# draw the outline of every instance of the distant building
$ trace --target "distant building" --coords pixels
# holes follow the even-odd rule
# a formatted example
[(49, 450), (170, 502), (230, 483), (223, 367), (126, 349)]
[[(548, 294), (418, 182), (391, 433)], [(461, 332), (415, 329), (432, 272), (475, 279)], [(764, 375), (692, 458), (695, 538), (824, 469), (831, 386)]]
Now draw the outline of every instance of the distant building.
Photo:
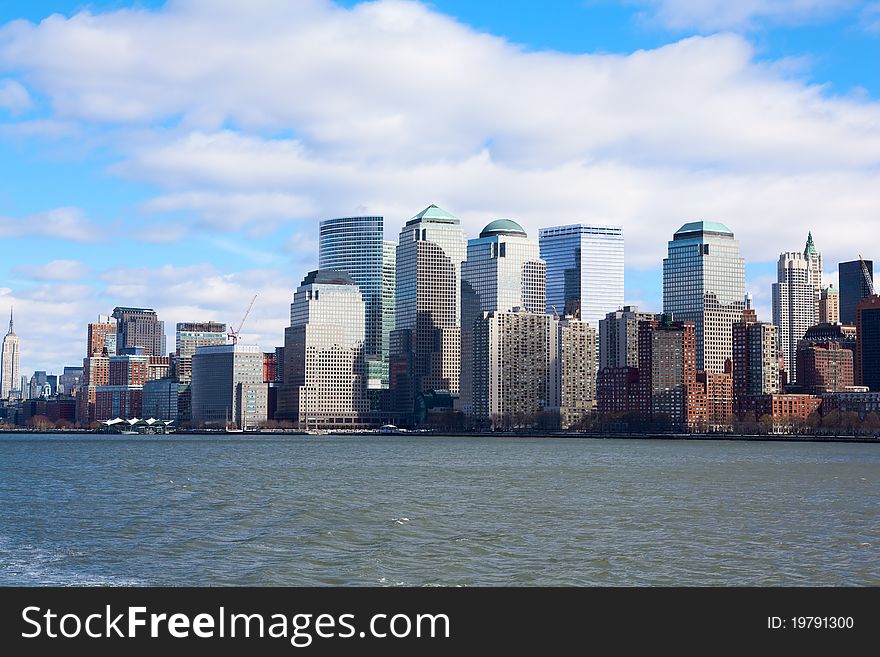
[(364, 304), (358, 287), (346, 271), (318, 270), (309, 273), (295, 292), (291, 309), (290, 327), (285, 330), (283, 382), (278, 391), (276, 420), (292, 420), (299, 428), (355, 427), (369, 422), (364, 365)]
[(177, 379), (182, 383), (186, 384), (191, 382), (191, 366), (192, 358), (198, 348), (205, 346), (218, 346), (227, 344), (227, 328), (225, 323), (210, 321), (200, 322), (182, 322), (176, 324), (175, 366)]
[(574, 427), (592, 414), (597, 408), (596, 349), (596, 330), (586, 321), (568, 317), (555, 320), (550, 330), (555, 330), (555, 357), (551, 374), (551, 401), (559, 410), (559, 427), (564, 430)]
[(492, 222), (485, 227), (478, 238), (470, 240), (467, 245), (467, 260), (462, 264), (461, 303), (461, 350), (460, 407), (467, 415), (473, 412), (473, 338), (474, 324), (486, 312), (508, 312), (516, 309), (543, 315), (545, 308), (545, 263), (540, 259), (538, 241), (529, 239), (524, 229), (513, 220), (501, 219)]
[(75, 397), (83, 378), (84, 368), (80, 366), (78, 367), (65, 366), (62, 374), (59, 378), (59, 392), (66, 395)]
[(663, 262), (663, 297), (664, 313), (671, 314), (677, 322), (691, 322), (694, 326), (697, 370), (723, 373), (728, 359), (732, 357), (732, 325), (741, 319), (745, 304), (744, 279), (744, 261), (740, 254), (739, 245), (732, 231), (723, 224), (717, 222), (697, 221), (684, 224), (668, 243), (668, 256)]
[(838, 324), (841, 322), (840, 315), (840, 296), (838, 291), (832, 284), (821, 292), (819, 303), (819, 323), (825, 323)]
[(777, 268), (777, 282), (772, 285), (773, 303), (773, 322), (779, 329), (779, 349), (785, 361), (785, 368), (789, 383), (798, 381), (797, 366), (797, 351), (798, 343), (804, 336), (808, 328), (816, 324), (819, 320), (820, 299), (822, 287), (822, 257), (816, 250), (810, 233), (804, 252), (788, 252), (780, 255)]
[(88, 324), (87, 337), (87, 345), (86, 356), (112, 356), (116, 355), (116, 330), (117, 332), (116, 320), (106, 315), (99, 315), (97, 322)]
[(799, 377), (798, 386), (803, 392), (816, 395), (832, 392), (845, 392), (854, 385), (854, 356), (851, 350), (841, 347), (840, 343), (839, 342), (814, 343), (798, 349), (797, 356)]
[(117, 418), (130, 419), (142, 417), (142, 407), (143, 387), (148, 378), (150, 359), (143, 348), (126, 348), (131, 352), (110, 357), (108, 365), (108, 384), (95, 387), (95, 403), (94, 422)]
[(654, 321), (659, 319), (658, 313), (639, 311), (637, 306), (625, 306), (618, 310), (609, 312), (598, 322), (599, 338), (599, 369), (612, 368), (638, 368), (638, 327), (640, 321)]
[(856, 324), (857, 334), (855, 360), (855, 385), (868, 386), (872, 392), (880, 392), (880, 295), (874, 295), (862, 299), (856, 307)]
[(263, 381), (263, 354), (257, 345), (223, 345), (198, 347), (192, 359), (192, 424), (196, 427), (226, 428), (233, 423), (240, 429), (254, 429), (267, 420), (267, 386)]
[(774, 432), (783, 433), (790, 432), (799, 423), (809, 419), (813, 415), (819, 412), (822, 405), (822, 397), (804, 394), (775, 394), (762, 396), (756, 399), (755, 412), (757, 420), (766, 417), (771, 419)]
[[(856, 309), (861, 300), (869, 296), (870, 292), (859, 260), (838, 263), (840, 295), (840, 322), (849, 325), (856, 325)], [(870, 259), (864, 261), (871, 277), (873, 278), (873, 263)]]
[(127, 348), (142, 348), (146, 356), (161, 356), (166, 355), (166, 340), (164, 330), (164, 322), (159, 321), (155, 310), (146, 308), (116, 307), (112, 316), (116, 321), (117, 339), (116, 349), (118, 354)]
[(183, 388), (189, 384), (181, 384), (173, 378), (166, 378), (147, 381), (143, 385), (142, 404), (142, 418), (152, 418), (160, 420), (170, 420), (176, 422), (179, 414), (178, 405), (182, 386)]
[(779, 328), (772, 324), (758, 322), (755, 311), (747, 308), (741, 321), (732, 326), (733, 348), (732, 371), (733, 381), (734, 412), (740, 417), (744, 417), (754, 409), (754, 400), (761, 395), (778, 394), (781, 390), (777, 336)]
[(466, 238), (458, 218), (432, 204), (408, 221), (400, 232), (396, 262), (396, 314), (395, 329), (391, 332), (390, 381), (393, 408), (403, 424), (410, 424), (414, 419), (418, 397), (434, 391), (457, 397), (460, 389), (461, 350), (461, 264), (466, 258)]
[(13, 313), (10, 308), (10, 315), (8, 331), (3, 340), (0, 350), (0, 401), (18, 397), (22, 394), (16, 390), (21, 378), (20, 365), (20, 348), (19, 339), (15, 332), (14, 327)]

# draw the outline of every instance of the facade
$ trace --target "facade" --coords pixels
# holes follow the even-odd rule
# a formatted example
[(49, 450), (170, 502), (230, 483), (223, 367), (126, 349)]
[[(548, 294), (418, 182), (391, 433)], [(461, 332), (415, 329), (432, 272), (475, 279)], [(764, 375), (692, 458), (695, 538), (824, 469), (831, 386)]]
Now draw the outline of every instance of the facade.
[(597, 408), (596, 331), (588, 322), (570, 317), (565, 317), (553, 322), (551, 328), (556, 334), (555, 344), (556, 353), (551, 374), (551, 400), (559, 409), (559, 427), (564, 430), (574, 427), (592, 414)]
[(59, 378), (59, 394), (63, 394), (69, 396), (75, 396), (79, 388), (82, 383), (84, 371), (84, 367), (77, 367), (65, 366), (62, 374)]
[[(855, 325), (856, 317), (856, 308), (860, 301), (870, 295), (870, 290), (864, 276), (860, 260), (839, 263), (838, 267), (840, 295), (840, 322), (849, 325)], [(870, 275), (873, 280), (873, 263), (870, 259), (864, 261)]]
[(693, 323), (695, 329), (696, 369), (723, 374), (726, 362), (732, 356), (732, 325), (741, 319), (745, 305), (744, 282), (744, 261), (740, 254), (739, 245), (732, 231), (722, 223), (699, 221), (683, 225), (668, 244), (668, 256), (663, 263), (663, 297), (664, 313), (672, 315), (676, 321)]
[(797, 345), (809, 328), (819, 322), (819, 312), (822, 289), (822, 264), (821, 255), (816, 251), (810, 234), (804, 252), (788, 252), (780, 255), (777, 267), (777, 282), (772, 285), (773, 309), (773, 322), (779, 329), (779, 349), (784, 360), (788, 383), (798, 382), (797, 367)]
[(155, 310), (146, 308), (116, 307), (112, 316), (116, 321), (116, 328), (117, 332), (116, 345), (117, 353), (122, 353), (122, 349), (133, 348), (142, 348), (147, 356), (161, 356), (166, 354), (166, 340), (164, 330), (164, 322), (159, 321)]
[(267, 386), (263, 382), (263, 353), (257, 345), (230, 344), (198, 347), (192, 359), (191, 401), (192, 407), (192, 424), (196, 427), (228, 428), (231, 423), (241, 429), (252, 429), (267, 420), (265, 396), (260, 400), (254, 391), (254, 386)]
[(170, 378), (145, 381), (142, 394), (142, 417), (155, 419), (176, 421), (178, 417), (178, 406), (181, 390), (185, 386)]
[(734, 418), (734, 406), (732, 370), (724, 373), (697, 372), (696, 381), (702, 389), (697, 393), (702, 392), (705, 396), (705, 425), (697, 428), (709, 431), (724, 431), (730, 427)]
[(607, 367), (599, 370), (597, 377), (597, 409), (599, 414), (603, 416), (617, 416), (638, 412), (639, 384), (639, 371), (638, 367), (623, 366), (625, 367)]
[(106, 315), (99, 315), (97, 322), (88, 324), (87, 337), (87, 356), (112, 356), (116, 355), (116, 320)]
[(293, 421), (299, 428), (323, 428), (359, 426), (369, 421), (364, 359), (365, 319), (364, 303), (358, 286), (350, 275), (343, 271), (319, 270), (308, 273), (294, 294), (289, 328), (285, 331), (283, 382), (278, 392), (276, 419)]
[(329, 219), (320, 222), (319, 269), (343, 271), (349, 274), (359, 288), (365, 308), (365, 333), (364, 344), (368, 389), (375, 390), (388, 389), (389, 383), (390, 333), (394, 327), (395, 315), (395, 301), (394, 294), (395, 280), (396, 244), (384, 241), (384, 220), (382, 216), (358, 216)]
[(176, 340), (175, 361), (176, 376), (179, 381), (186, 384), (191, 382), (191, 368), (192, 358), (198, 348), (204, 346), (218, 346), (227, 344), (227, 329), (226, 324), (213, 321), (204, 321), (202, 322), (187, 322), (177, 323), (175, 336)]
[(607, 313), (604, 318), (599, 321), (599, 367), (600, 371), (606, 368), (638, 368), (638, 326), (640, 321), (652, 321), (659, 320), (659, 314), (641, 311), (635, 306), (625, 306), (618, 310)]
[(781, 390), (778, 348), (778, 328), (772, 324), (758, 322), (755, 310), (748, 309), (744, 312), (742, 320), (733, 325), (733, 353), (732, 364), (734, 411), (739, 417), (744, 417), (753, 406), (754, 399), (763, 395), (778, 394)]
[(851, 389), (854, 384), (853, 351), (842, 347), (839, 342), (828, 342), (824, 343), (814, 343), (799, 349), (797, 355), (799, 377), (798, 386), (801, 390), (809, 394), (819, 395), (824, 393), (843, 392)]
[(128, 348), (129, 353), (108, 357), (108, 384), (95, 387), (95, 404), (94, 421), (110, 420), (115, 418), (130, 419), (142, 417), (142, 403), (143, 387), (148, 379), (150, 359), (140, 348)]
[(880, 295), (874, 295), (862, 299), (856, 307), (856, 325), (857, 333), (855, 359), (855, 385), (866, 386), (873, 392), (880, 392)]
[(803, 394), (774, 394), (760, 397), (756, 400), (755, 407), (756, 419), (767, 417), (772, 419), (774, 432), (787, 432), (791, 430), (795, 423), (804, 421), (810, 418), (814, 413), (818, 413), (822, 404), (822, 397)]
[(570, 315), (588, 322), (595, 329), (607, 313), (622, 307), (624, 303), (624, 232), (621, 226), (607, 225), (576, 224), (539, 229), (540, 256), (546, 263), (546, 312), (564, 316)]
[(396, 286), (395, 329), (391, 335), (390, 385), (393, 409), (402, 423), (409, 423), (414, 417), (418, 398), (429, 393), (443, 391), (454, 396), (460, 391), (461, 347), (461, 264), (466, 258), (466, 239), (458, 218), (432, 204), (408, 221), (401, 231), (396, 254)]
[(0, 350), (0, 400), (7, 400), (13, 397), (18, 398), (22, 396), (21, 391), (16, 390), (21, 378), (20, 367), (20, 345), (18, 336), (15, 334), (13, 314), (10, 309), (9, 329), (3, 340)]
[(834, 410), (843, 413), (853, 412), (857, 414), (861, 420), (872, 414), (880, 414), (880, 392), (846, 392), (842, 393), (833, 393), (822, 395), (822, 414), (826, 415)]
[(841, 322), (840, 315), (840, 296), (838, 290), (832, 285), (821, 291), (819, 303), (819, 315), (818, 319), (819, 323), (839, 324)]
[(523, 228), (513, 220), (501, 219), (492, 222), (485, 227), (478, 238), (470, 240), (467, 245), (467, 260), (461, 264), (461, 342), (460, 409), (471, 415), (474, 364), (472, 347), (474, 323), (487, 312), (508, 312), (518, 309), (537, 314), (545, 314), (545, 263), (540, 259), (538, 240), (529, 239)]

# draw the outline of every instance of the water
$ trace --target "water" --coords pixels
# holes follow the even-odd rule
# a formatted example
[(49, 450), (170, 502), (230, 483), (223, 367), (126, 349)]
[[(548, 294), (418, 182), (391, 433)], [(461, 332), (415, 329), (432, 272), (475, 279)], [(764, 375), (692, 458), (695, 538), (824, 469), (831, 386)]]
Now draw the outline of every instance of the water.
[(0, 585), (880, 585), (880, 449), (877, 445), (517, 438), (379, 437), (205, 437), (201, 436), (143, 437), (0, 435)]

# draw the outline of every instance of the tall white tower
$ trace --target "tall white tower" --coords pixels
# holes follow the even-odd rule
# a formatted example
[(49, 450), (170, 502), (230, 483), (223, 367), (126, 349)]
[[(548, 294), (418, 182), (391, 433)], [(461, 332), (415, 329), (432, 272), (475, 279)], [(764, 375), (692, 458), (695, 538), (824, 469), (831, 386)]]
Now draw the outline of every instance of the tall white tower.
[(8, 332), (3, 340), (2, 347), (2, 353), (0, 353), (0, 399), (5, 400), (9, 398), (11, 392), (15, 390), (20, 380), (20, 352), (19, 339), (14, 330), (13, 312), (10, 308), (10, 316)]

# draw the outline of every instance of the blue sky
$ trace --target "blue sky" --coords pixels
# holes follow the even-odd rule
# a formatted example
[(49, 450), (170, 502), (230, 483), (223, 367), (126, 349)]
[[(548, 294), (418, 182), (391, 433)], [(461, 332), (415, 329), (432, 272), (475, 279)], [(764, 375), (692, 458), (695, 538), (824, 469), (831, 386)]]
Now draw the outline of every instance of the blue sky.
[(60, 369), (81, 360), (87, 322), (121, 304), (157, 307), (171, 337), (176, 321), (208, 319), (237, 323), (254, 292), (260, 294), (244, 336), (268, 349), (281, 342), (291, 293), (316, 260), (316, 229), (319, 218), (366, 211), (385, 215), (389, 240), (406, 219), (433, 201), (458, 215), (471, 235), (499, 215), (517, 218), (533, 235), (539, 226), (592, 221), (624, 224), (627, 235), (627, 300), (653, 310), (662, 306), (660, 267), (667, 239), (683, 222), (697, 218), (725, 221), (736, 233), (748, 263), (748, 284), (763, 319), (769, 320), (769, 294), (778, 252), (799, 249), (812, 229), (831, 283), (841, 259), (880, 256), (875, 240), (880, 222), (880, 6), (878, 1), (562, 0), (554, 2), (382, 2), (183, 0), (144, 2), (7, 2), (0, 7), (0, 307), (15, 304), (25, 372)]

